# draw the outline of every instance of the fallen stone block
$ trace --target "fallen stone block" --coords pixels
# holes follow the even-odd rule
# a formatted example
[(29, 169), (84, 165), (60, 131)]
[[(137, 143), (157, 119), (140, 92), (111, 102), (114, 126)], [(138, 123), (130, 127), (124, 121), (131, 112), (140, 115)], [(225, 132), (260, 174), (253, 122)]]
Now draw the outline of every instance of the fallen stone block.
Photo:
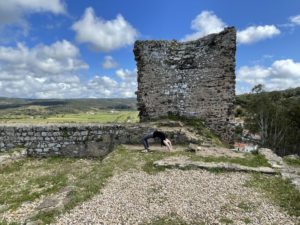
[(228, 163), (214, 163), (195, 161), (188, 160), (187, 157), (179, 158), (179, 156), (178, 158), (173, 157), (168, 159), (156, 161), (154, 162), (154, 166), (161, 167), (173, 168), (186, 169), (192, 168), (193, 169), (217, 169), (230, 171), (245, 172), (256, 172), (268, 174), (276, 174), (279, 172), (269, 167), (253, 167), (243, 166), (238, 164)]

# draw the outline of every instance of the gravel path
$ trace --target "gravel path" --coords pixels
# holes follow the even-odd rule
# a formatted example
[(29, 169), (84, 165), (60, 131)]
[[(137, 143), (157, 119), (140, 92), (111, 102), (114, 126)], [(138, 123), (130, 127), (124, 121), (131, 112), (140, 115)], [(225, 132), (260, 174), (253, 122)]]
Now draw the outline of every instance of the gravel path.
[(68, 213), (63, 215), (57, 220), (57, 224), (141, 224), (148, 223), (162, 217), (168, 217), (176, 215), (182, 220), (188, 222), (194, 222), (206, 224), (267, 224), (288, 225), (297, 224), (296, 219), (290, 217), (277, 207), (273, 205), (259, 193), (250, 188), (243, 186), (249, 175), (244, 173), (225, 173), (217, 174), (202, 170), (191, 170), (187, 171), (177, 170), (167, 170), (167, 171), (152, 175), (138, 171), (128, 171), (112, 177), (100, 194), (94, 197), (90, 200), (76, 207)]

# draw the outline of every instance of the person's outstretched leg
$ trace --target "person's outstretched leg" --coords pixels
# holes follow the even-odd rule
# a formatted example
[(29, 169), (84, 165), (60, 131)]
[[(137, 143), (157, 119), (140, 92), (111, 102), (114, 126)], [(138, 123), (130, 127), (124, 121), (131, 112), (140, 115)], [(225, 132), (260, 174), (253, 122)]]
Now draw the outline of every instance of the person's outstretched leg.
[(170, 152), (172, 150), (172, 146), (170, 141), (168, 139), (164, 139), (166, 140), (163, 140), (163, 142), (167, 147)]
[(173, 150), (173, 147), (171, 141), (168, 139), (166, 139), (170, 146), (170, 149)]
[(149, 149), (148, 139), (153, 138), (153, 134), (149, 134), (147, 135), (143, 138), (142, 142), (144, 146), (145, 151), (146, 150), (150, 150)]

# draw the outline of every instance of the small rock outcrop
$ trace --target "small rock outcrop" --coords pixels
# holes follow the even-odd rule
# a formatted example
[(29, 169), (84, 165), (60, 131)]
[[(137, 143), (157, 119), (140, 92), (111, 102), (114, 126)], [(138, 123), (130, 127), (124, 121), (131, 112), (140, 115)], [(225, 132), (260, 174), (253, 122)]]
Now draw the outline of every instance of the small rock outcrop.
[(186, 157), (171, 157), (166, 159), (157, 161), (154, 162), (154, 165), (158, 167), (176, 168), (183, 169), (195, 168), (196, 169), (217, 169), (230, 171), (245, 172), (256, 172), (270, 174), (274, 174), (278, 173), (277, 171), (269, 167), (250, 167), (232, 163), (228, 163), (220, 162), (222, 163), (208, 162), (194, 161), (190, 160)]
[[(264, 155), (268, 162), (274, 169), (278, 169), (284, 179), (288, 179), (295, 185), (296, 189), (298, 189), (300, 192), (300, 168), (291, 166), (285, 163), (282, 158), (274, 153), (271, 149), (265, 148), (260, 148), (258, 152), (263, 155)], [(293, 156), (296, 157), (297, 159), (297, 156)]]

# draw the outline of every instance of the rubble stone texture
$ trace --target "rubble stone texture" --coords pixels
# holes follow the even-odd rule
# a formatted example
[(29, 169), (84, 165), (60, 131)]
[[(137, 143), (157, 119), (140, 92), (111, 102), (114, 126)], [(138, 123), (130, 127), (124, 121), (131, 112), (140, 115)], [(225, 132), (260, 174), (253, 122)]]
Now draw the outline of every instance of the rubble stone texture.
[(236, 31), (234, 27), (230, 27), (217, 34), (212, 34), (197, 40), (188, 42), (166, 41), (136, 41), (134, 48), (135, 59), (137, 63), (138, 73), (138, 88), (137, 95), (139, 114), (141, 121), (146, 121), (170, 115), (175, 115), (187, 117), (194, 117), (203, 119), (211, 129), (221, 136), (223, 140), (233, 143), (234, 133), (234, 128), (233, 124), (234, 116), (235, 86), (235, 63), (236, 41)]
[[(0, 153), (5, 153), (14, 148), (21, 146), (27, 150), (27, 155), (40, 157), (55, 156), (88, 157), (103, 157), (113, 150), (115, 145), (120, 144), (138, 144), (142, 147), (142, 143), (141, 143), (143, 136), (155, 130), (156, 126), (153, 124), (144, 124), (74, 124), (24, 125), (8, 124), (0, 125)], [(182, 144), (198, 140), (188, 136), (190, 132), (186, 132), (183, 128), (175, 128), (165, 131), (161, 128), (172, 140), (173, 144)]]

